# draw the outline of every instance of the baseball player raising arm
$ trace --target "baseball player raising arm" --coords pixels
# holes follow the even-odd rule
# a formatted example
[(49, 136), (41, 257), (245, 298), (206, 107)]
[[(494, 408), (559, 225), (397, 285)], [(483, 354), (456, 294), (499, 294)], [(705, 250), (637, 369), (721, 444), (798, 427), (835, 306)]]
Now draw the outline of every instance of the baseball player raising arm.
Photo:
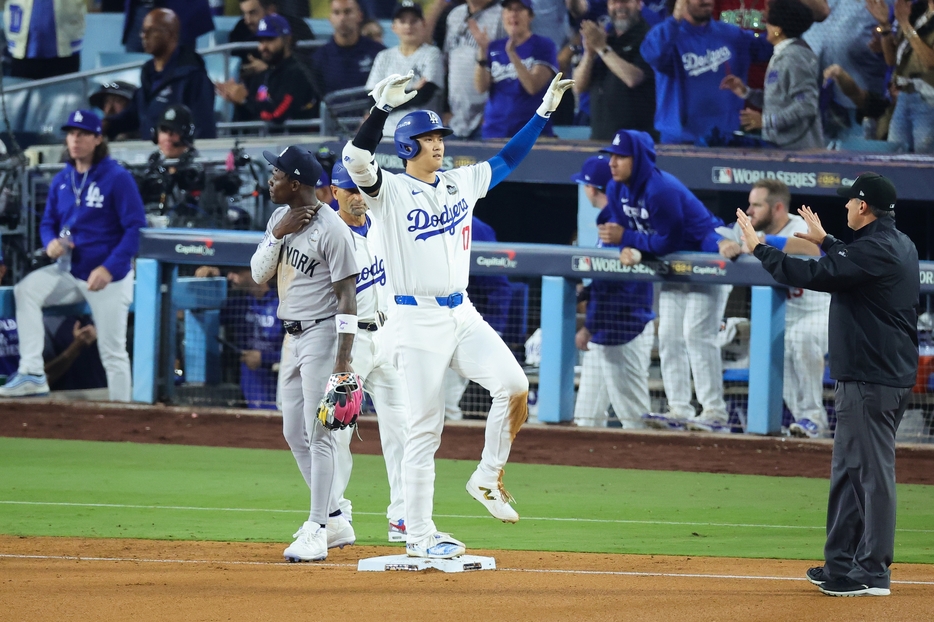
[(527, 418), (528, 381), (508, 347), (473, 307), (465, 293), (469, 275), (472, 213), (476, 202), (511, 172), (529, 152), (571, 81), (555, 77), (534, 117), (490, 161), (443, 172), (444, 138), (452, 133), (433, 111), (418, 110), (401, 118), (394, 135), (397, 153), (405, 162), (405, 175), (386, 174), (373, 159), (388, 113), (417, 94), (404, 91), (412, 76), (392, 75), (377, 84), (372, 93), (377, 103), (354, 139), (343, 149), (343, 161), (354, 182), (359, 186), (377, 224), (391, 291), (395, 294), (386, 331), (394, 366), (404, 375), (410, 409), (409, 430), (404, 449), (403, 474), (408, 556), (447, 559), (465, 553), (465, 544), (437, 530), (432, 518), (434, 483), (434, 454), (439, 446), (444, 420), (443, 377), (448, 366), (489, 390), (494, 400), (486, 424), (485, 444), (480, 464), (467, 483), (467, 491), (495, 517), (511, 524), (519, 520), (501, 480), (514, 436)]
[[(351, 352), (357, 327), (355, 285), (358, 270), (350, 231), (333, 210), (319, 202), (315, 195), (315, 184), (323, 171), (312, 154), (295, 146), (290, 146), (277, 156), (267, 151), (263, 154), (274, 168), (268, 184), (272, 202), (286, 204), (272, 213), (264, 236), (251, 260), (252, 276), (257, 283), (264, 283), (278, 273), (279, 304), (277, 313), (286, 331), (280, 374), (284, 436), (311, 491), (311, 508), (309, 518), (294, 536), (295, 540), (283, 553), (291, 561), (317, 561), (327, 558), (327, 525), (329, 517), (339, 522), (343, 520), (337, 507), (330, 507), (334, 474), (334, 442), (331, 431), (354, 421), (362, 400), (358, 379), (351, 368)], [(352, 527), (345, 520), (336, 531), (345, 533), (346, 543), (353, 543)], [(334, 392), (345, 392), (344, 406), (333, 408)]]

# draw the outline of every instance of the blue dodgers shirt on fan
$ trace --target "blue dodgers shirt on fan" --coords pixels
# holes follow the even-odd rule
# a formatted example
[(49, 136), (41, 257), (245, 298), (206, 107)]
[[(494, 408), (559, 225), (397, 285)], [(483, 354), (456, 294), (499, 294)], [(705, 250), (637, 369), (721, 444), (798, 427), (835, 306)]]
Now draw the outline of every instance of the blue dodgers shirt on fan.
[(697, 26), (669, 17), (650, 30), (640, 48), (641, 56), (656, 72), (656, 107), (655, 126), (661, 136), (661, 143), (693, 143), (705, 137), (716, 127), (725, 135), (740, 129), (739, 114), (746, 103), (727, 89), (720, 89), (721, 82), (728, 75), (735, 75), (746, 83), (751, 62), (767, 61), (772, 55), (772, 46), (765, 39), (733, 25), (714, 20), (705, 25)]
[[(490, 43), (488, 57), (492, 79), (489, 99), (485, 107), (482, 134), (483, 138), (511, 138), (521, 129), (536, 112), (548, 87), (548, 83), (536, 94), (529, 95), (519, 82), (516, 71), (506, 51), (507, 39), (500, 39)], [(534, 34), (516, 48), (517, 55), (522, 59), (523, 65), (530, 70), (536, 65), (541, 64), (550, 68), (553, 72), (557, 73), (557, 52), (554, 44), (550, 39)], [(542, 132), (542, 136), (553, 136), (550, 119)]]

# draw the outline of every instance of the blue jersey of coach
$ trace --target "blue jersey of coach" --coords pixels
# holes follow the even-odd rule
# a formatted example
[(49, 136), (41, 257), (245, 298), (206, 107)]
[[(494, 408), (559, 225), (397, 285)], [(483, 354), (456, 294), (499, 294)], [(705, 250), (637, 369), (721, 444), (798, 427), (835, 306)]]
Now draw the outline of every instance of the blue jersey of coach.
[(85, 280), (96, 267), (103, 266), (110, 272), (113, 281), (119, 281), (129, 273), (132, 259), (139, 249), (139, 231), (145, 224), (145, 210), (137, 187), (131, 175), (108, 155), (88, 170), (86, 181), (70, 163), (53, 178), (40, 226), (40, 236), (44, 247), (57, 238), (65, 224), (70, 229), (74, 246), (70, 271), (76, 279)]

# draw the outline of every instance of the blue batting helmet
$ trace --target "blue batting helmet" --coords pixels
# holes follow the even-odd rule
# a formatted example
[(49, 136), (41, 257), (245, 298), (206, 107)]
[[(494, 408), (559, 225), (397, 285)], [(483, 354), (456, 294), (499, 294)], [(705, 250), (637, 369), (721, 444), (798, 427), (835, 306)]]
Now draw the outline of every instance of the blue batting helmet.
[(438, 114), (429, 110), (419, 110), (407, 114), (400, 121), (395, 129), (394, 138), (397, 155), (405, 161), (416, 157), (420, 149), (417, 137), (431, 132), (440, 131), (444, 137), (453, 134), (453, 130), (443, 125)]
[(356, 190), (357, 187), (350, 177), (349, 173), (341, 162), (337, 162), (334, 166), (332, 170), (330, 184), (340, 188), (350, 190)]

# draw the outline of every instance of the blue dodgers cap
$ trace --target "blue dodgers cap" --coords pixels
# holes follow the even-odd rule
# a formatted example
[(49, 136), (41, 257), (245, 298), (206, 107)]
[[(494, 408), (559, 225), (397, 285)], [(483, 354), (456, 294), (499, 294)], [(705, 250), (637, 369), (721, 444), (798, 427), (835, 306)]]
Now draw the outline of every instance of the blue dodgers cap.
[(260, 20), (257, 31), (255, 35), (258, 38), (273, 38), (291, 35), (291, 29), (287, 20), (280, 15), (274, 13), (270, 13)]
[(590, 185), (604, 191), (612, 176), (609, 165), (609, 159), (604, 155), (599, 155), (588, 158), (583, 165), (580, 172), (571, 176), (571, 180), (577, 184)]
[(264, 151), (263, 155), (270, 164), (282, 171), (291, 178), (305, 185), (314, 187), (323, 174), (323, 169), (311, 152), (296, 146), (287, 146), (278, 156), (270, 151)]
[(614, 137), (611, 145), (600, 150), (601, 153), (609, 153), (625, 157), (634, 156), (634, 148), (632, 135), (626, 130), (619, 130)]
[(350, 190), (357, 190), (357, 186), (352, 180), (347, 170), (341, 163), (337, 163), (332, 170), (331, 179), (331, 184), (339, 188)]
[(93, 112), (86, 110), (77, 110), (70, 114), (68, 120), (61, 128), (64, 131), (74, 128), (90, 132), (97, 135), (102, 134), (102, 126), (101, 119)]

